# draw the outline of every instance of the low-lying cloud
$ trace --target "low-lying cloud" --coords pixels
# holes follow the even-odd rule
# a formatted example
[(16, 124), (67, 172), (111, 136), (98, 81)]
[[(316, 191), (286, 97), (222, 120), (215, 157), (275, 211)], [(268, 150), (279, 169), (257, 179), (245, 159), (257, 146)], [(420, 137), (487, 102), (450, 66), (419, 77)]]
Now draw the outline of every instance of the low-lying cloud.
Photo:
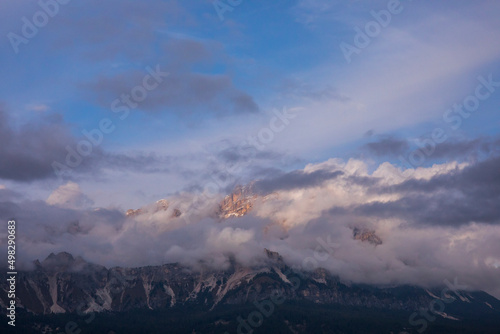
[[(175, 262), (195, 267), (201, 265), (226, 269), (233, 259), (247, 265), (262, 263), (264, 247), (279, 252), (290, 265), (300, 264), (318, 248), (318, 237), (336, 244), (334, 255), (320, 265), (344, 280), (374, 284), (413, 284), (428, 286), (440, 284), (446, 279), (457, 277), (472, 288), (485, 290), (500, 296), (498, 279), (500, 258), (500, 187), (500, 159), (492, 158), (475, 164), (451, 162), (426, 168), (403, 171), (389, 163), (382, 163), (372, 173), (365, 162), (353, 159), (346, 161), (331, 159), (322, 163), (308, 165), (302, 170), (282, 174), (255, 183), (254, 187), (269, 195), (256, 198), (249, 214), (239, 218), (219, 219), (215, 213), (224, 194), (183, 192), (168, 199), (168, 205), (162, 202), (144, 206), (139, 214), (126, 216), (121, 208), (91, 209), (76, 185), (70, 183), (56, 190), (46, 201), (30, 201), (4, 189), (0, 191), (0, 219), (18, 218), (18, 238), (21, 260), (26, 263), (37, 258), (42, 259), (51, 252), (67, 251), (93, 262), (108, 266), (139, 266)], [(353, 238), (353, 228), (374, 230), (384, 243), (376, 246)]]

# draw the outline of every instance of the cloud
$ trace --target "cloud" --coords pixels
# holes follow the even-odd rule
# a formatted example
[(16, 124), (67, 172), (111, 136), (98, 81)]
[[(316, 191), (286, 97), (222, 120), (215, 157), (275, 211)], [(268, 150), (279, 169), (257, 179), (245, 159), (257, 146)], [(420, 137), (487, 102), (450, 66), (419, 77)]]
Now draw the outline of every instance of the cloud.
[(46, 112), (50, 110), (52, 108), (46, 104), (38, 103), (40, 104), (31, 104), (26, 106), (26, 109), (31, 111), (38, 112)]
[(83, 208), (92, 205), (93, 203), (86, 195), (81, 192), (79, 185), (71, 181), (57, 188), (46, 200), (47, 204), (56, 206), (64, 208), (73, 208), (71, 209)]
[[(180, 193), (169, 198), (167, 207), (154, 204), (144, 207), (141, 214), (127, 217), (118, 209), (88, 209), (66, 204), (80, 202), (81, 194), (76, 184), (69, 183), (56, 190), (48, 202), (26, 200), (5, 192), (0, 203), (0, 219), (16, 218), (24, 223), (19, 226), (20, 241), (23, 245), (23, 261), (46, 257), (51, 252), (67, 251), (90, 261), (108, 266), (134, 266), (178, 262), (194, 267), (203, 266), (227, 268), (233, 260), (248, 265), (263, 263), (263, 248), (279, 252), (288, 264), (301, 265), (306, 257), (312, 257), (318, 246), (318, 238), (338, 245), (330, 259), (316, 264), (349, 281), (377, 284), (415, 284), (425, 286), (441, 284), (443, 280), (457, 277), (473, 288), (498, 291), (498, 269), (494, 260), (499, 252), (500, 220), (500, 158), (493, 158), (473, 164), (452, 162), (430, 167), (403, 171), (388, 163), (382, 163), (374, 172), (369, 172), (367, 164), (359, 160), (331, 159), (321, 163), (308, 165), (302, 170), (281, 174), (256, 184), (267, 192), (273, 191), (276, 195), (257, 198), (250, 215), (220, 221), (215, 214), (224, 193)], [(353, 239), (353, 231), (355, 227), (373, 230), (384, 242), (376, 246)], [(173, 215), (174, 209), (178, 209), (182, 215)]]
[(434, 157), (444, 159), (442, 158), (450, 159), (465, 158), (472, 157), (476, 160), (482, 156), (498, 155), (500, 152), (500, 138), (486, 138), (479, 138), (467, 140), (451, 140), (437, 145), (435, 152), (431, 155)]
[[(75, 185), (70, 183), (57, 189), (50, 200), (51, 204), (37, 200), (30, 200), (20, 196), (5, 196), (0, 199), (0, 220), (15, 219), (17, 223), (17, 241), (25, 246), (18, 254), (20, 267), (28, 268), (33, 260), (38, 258), (42, 259), (52, 252), (68, 250), (76, 254), (89, 254), (89, 250), (93, 249), (97, 252), (106, 252), (110, 250), (109, 243), (109, 238), (121, 229), (125, 220), (125, 214), (113, 209), (87, 209), (85, 205), (81, 206), (82, 202), (87, 205), (88, 199), (77, 192)], [(93, 262), (99, 262), (97, 257), (92, 257)], [(6, 237), (5, 233), (1, 232), (2, 237)], [(40, 254), (44, 254), (43, 258)]]
[(436, 226), (443, 225), (459, 226), (473, 222), (500, 225), (500, 157), (495, 157), (461, 169), (452, 170), (447, 173), (433, 176), (428, 179), (410, 179), (401, 183), (379, 187), (374, 187), (371, 191), (375, 193), (398, 194), (397, 199), (390, 201), (375, 201), (353, 208), (354, 212), (365, 216), (387, 218), (392, 218), (396, 217), (407, 222)]
[(255, 189), (258, 193), (267, 194), (277, 191), (283, 190), (304, 189), (311, 187), (321, 186), (323, 182), (333, 179), (345, 173), (339, 170), (337, 171), (317, 170), (311, 172), (295, 171), (281, 175), (271, 179), (262, 180), (256, 181), (254, 185)]
[[(155, 89), (148, 92), (147, 98), (138, 105), (138, 110), (149, 112), (164, 112), (173, 113), (179, 116), (191, 116), (195, 113), (212, 114), (218, 116), (251, 113), (258, 112), (259, 107), (251, 96), (236, 88), (228, 75), (194, 73), (190, 72), (173, 72)], [(112, 101), (119, 98), (124, 94), (129, 94), (132, 88), (142, 83), (146, 72), (138, 71), (132, 71), (108, 77), (102, 77), (91, 83), (85, 85), (96, 97), (97, 102), (103, 107), (109, 108)]]
[(51, 165), (54, 160), (63, 160), (67, 153), (65, 149), (66, 145), (74, 144), (75, 142), (69, 131), (68, 127), (63, 123), (60, 115), (52, 115), (44, 117), (40, 117), (38, 121), (29, 122), (18, 127), (14, 126), (8, 116), (4, 107), (0, 107), (0, 140), (2, 144), (0, 147), (0, 178), (3, 179), (19, 181), (29, 181), (46, 178), (53, 177), (53, 169)]
[[(151, 56), (149, 66), (160, 64), (160, 68), (169, 74), (156, 89), (148, 91), (147, 98), (140, 102), (137, 110), (148, 112), (166, 112), (186, 117), (196, 114), (210, 114), (218, 116), (254, 113), (259, 112), (259, 107), (252, 96), (237, 87), (233, 81), (233, 75), (228, 73), (231, 68), (232, 58), (228, 56), (220, 43), (212, 40), (203, 40), (170, 34), (166, 34), (158, 47), (162, 50), (161, 55)], [(146, 71), (137, 67), (132, 69), (118, 69), (106, 75), (101, 75), (80, 86), (89, 92), (89, 97), (105, 108), (110, 108), (111, 102), (125, 94), (129, 94), (134, 86), (142, 84)], [(221, 73), (212, 69), (221, 66), (229, 68)]]
[[(436, 11), (434, 5), (413, 2), (361, 51), (348, 67), (338, 46), (341, 41), (353, 43), (355, 25), (364, 28), (372, 10), (385, 9), (388, 1), (378, 1), (370, 8), (358, 1), (346, 6), (341, 1), (299, 0), (291, 11), (297, 21), (316, 32), (315, 37), (284, 20), (273, 36), (228, 18), (219, 28), (202, 24), (215, 13), (195, 16), (185, 9), (213, 8), (209, 2), (198, 5), (172, 0), (153, 0), (145, 4), (133, 0), (87, 1), (60, 6), (60, 14), (22, 48), (19, 58), (9, 48), (5, 67), (5, 94), (13, 101), (28, 101), (32, 120), (19, 124), (8, 118), (4, 107), (0, 112), (0, 177), (7, 187), (0, 189), (0, 219), (18, 218), (22, 250), (20, 263), (47, 256), (51, 252), (68, 251), (100, 264), (131, 266), (177, 262), (195, 266), (202, 263), (223, 267), (235, 259), (249, 265), (258, 261), (264, 247), (280, 252), (288, 263), (300, 264), (318, 248), (318, 238), (328, 237), (340, 245), (330, 260), (319, 264), (345, 280), (381, 284), (405, 283), (427, 285), (458, 276), (474, 287), (499, 290), (497, 262), (500, 236), (499, 138), (453, 139), (436, 146), (431, 159), (447, 159), (445, 163), (405, 171), (387, 161), (418, 146), (414, 142), (396, 137), (373, 137), (362, 149), (377, 158), (379, 166), (356, 159), (332, 159), (291, 171), (290, 166), (303, 165), (303, 159), (284, 166), (285, 152), (316, 161), (344, 143), (351, 143), (366, 133), (382, 133), (442, 119), (443, 111), (473, 92), (478, 75), (488, 76), (489, 66), (499, 58), (497, 3), (452, 2), (445, 11)], [(160, 138), (161, 149), (149, 149), (131, 139), (120, 142), (118, 152), (99, 147), (75, 170), (69, 182), (53, 190), (47, 201), (27, 199), (11, 184), (35, 185), (29, 182), (55, 177), (50, 163), (66, 159), (66, 144), (74, 148), (79, 139), (59, 115), (49, 114), (43, 101), (50, 101), (50, 108), (68, 107), (67, 119), (96, 121), (96, 109), (83, 116), (81, 110), (97, 106), (109, 110), (111, 103), (143, 81), (145, 67), (159, 65), (171, 74), (137, 108), (155, 122), (160, 118), (205, 120), (214, 127), (195, 134), (172, 131)], [(246, 136), (265, 115), (259, 114), (256, 121), (247, 118), (280, 99), (303, 105), (303, 111), (265, 150), (247, 154), (249, 147), (226, 146), (211, 153), (187, 152), (192, 142), (230, 133)], [(127, 197), (125, 186), (153, 197), (156, 193), (169, 194), (170, 209), (127, 218), (122, 207), (89, 208), (92, 200), (82, 193), (78, 183), (88, 190), (89, 178), (109, 181), (107, 191), (93, 191), (93, 196), (110, 197), (112, 202)], [(218, 203), (230, 186), (257, 176), (256, 193), (277, 195), (258, 198), (249, 216), (221, 221), (215, 215)], [(1, 14), (3, 35), (20, 29), (20, 18), (39, 11), (38, 5), (9, 1)], [(203, 186), (233, 166), (243, 165), (243, 171), (210, 194)], [(355, 226), (375, 230), (384, 243), (376, 247), (351, 238)], [(479, 123), (497, 116), (489, 99), (475, 116)], [(279, 40), (280, 32), (293, 33), (297, 41)], [(187, 179), (192, 186), (182, 191), (177, 179)], [(148, 128), (139, 114), (137, 132)], [(268, 94), (268, 88), (278, 86), (278, 98)], [(167, 142), (177, 154), (163, 153)], [(5, 244), (5, 231), (0, 231), (0, 245)], [(302, 56), (307, 62), (296, 62), (292, 55)], [(234, 26), (228, 34), (219, 31)], [(172, 215), (175, 208), (182, 216)]]
[(383, 136), (376, 140), (363, 145), (361, 149), (377, 157), (397, 157), (401, 155), (407, 155), (414, 150), (420, 150), (423, 146), (426, 150), (430, 150), (429, 159), (446, 159), (451, 160), (468, 159), (479, 160), (486, 157), (500, 153), (500, 138), (483, 137), (471, 139), (465, 139), (452, 137), (441, 143), (436, 143), (432, 141), (432, 147), (428, 145), (429, 141), (425, 136), (414, 140), (413, 142), (407, 139), (396, 138), (391, 136)]
[(381, 138), (377, 141), (365, 144), (363, 148), (367, 150), (377, 156), (389, 156), (387, 155), (395, 156), (399, 155), (407, 151), (410, 147), (406, 139), (400, 139), (392, 137), (384, 137), (386, 138)]
[[(68, 155), (68, 148), (75, 150), (80, 139), (72, 134), (70, 125), (62, 120), (62, 116), (58, 114), (53, 114), (38, 116), (33, 120), (20, 125), (14, 124), (4, 108), (0, 106), (0, 139), (3, 144), (0, 148), (0, 179), (25, 182), (30, 182), (35, 180), (52, 179), (56, 177), (52, 163), (56, 161), (64, 164)], [(173, 165), (178, 162), (178, 157), (166, 156), (145, 152), (129, 152), (125, 153), (109, 152), (98, 146), (94, 146), (92, 154), (82, 158), (82, 163), (75, 168), (70, 169), (72, 174), (64, 176), (71, 179), (83, 176), (94, 176), (103, 169), (111, 169), (137, 172), (142, 173), (159, 173), (171, 170)]]
[(11, 199), (22, 198), (22, 194), (20, 193), (7, 188), (3, 185), (0, 185), (0, 201), (6, 201)]
[[(57, 176), (53, 167), (54, 161), (65, 165), (69, 152), (77, 149), (78, 143), (82, 140), (88, 140), (82, 135), (78, 136), (72, 133), (73, 125), (64, 121), (62, 115), (55, 113), (36, 115), (30, 120), (20, 124), (15, 123), (4, 106), (0, 106), (0, 139), (3, 143), (0, 147), (0, 179), (26, 183), (42, 180), (56, 180)], [(152, 150), (137, 150), (110, 151), (101, 146), (93, 146), (91, 155), (82, 157), (81, 164), (73, 168), (69, 168), (69, 173), (63, 173), (63, 180), (79, 182), (90, 179), (98, 179), (102, 180), (106, 178), (106, 171), (133, 173), (140, 175), (158, 174), (162, 175), (169, 174), (192, 180), (193, 173), (200, 174), (199, 163), (205, 163), (206, 153), (194, 152), (173, 154), (164, 154), (156, 153)], [(269, 152), (260, 152), (256, 159), (271, 159), (276, 156)], [(215, 152), (216, 156), (221, 152)]]
[(164, 173), (172, 171), (178, 171), (179, 157), (162, 155), (156, 154), (152, 152), (129, 152), (125, 153), (109, 152), (103, 152), (101, 156), (101, 160), (98, 164), (99, 167), (112, 170), (129, 171), (141, 173)]
[(188, 25), (193, 23), (193, 17), (187, 12), (179, 1), (173, 0), (164, 1), (156, 0), (150, 1), (147, 6), (130, 0), (120, 1), (114, 0), (104, 3), (93, 0), (84, 4), (73, 3), (67, 6), (61, 6), (61, 12), (65, 13), (56, 21), (50, 23), (47, 27), (50, 31), (51, 40), (54, 49), (59, 50), (65, 49), (69, 45), (78, 45), (81, 52), (80, 56), (94, 61), (113, 60), (124, 56), (129, 60), (135, 61), (147, 59), (154, 55), (155, 43), (161, 31), (166, 31), (172, 25)]
[[(326, 45), (332, 46), (325, 51), (332, 56), (299, 75), (310, 78), (308, 82), (318, 87), (332, 86), (350, 99), (344, 102), (325, 100), (312, 101), (305, 98), (301, 104), (309, 117), (291, 125), (283, 144), (311, 160), (319, 150), (326, 156), (333, 146), (348, 145), (371, 129), (378, 133), (393, 133), (399, 129), (407, 130), (423, 124), (441, 122), (447, 109), (452, 108), (454, 103), (461, 102), (469, 95), (474, 93), (478, 76), (496, 75), (491, 65), (500, 57), (500, 47), (494, 44), (493, 31), (498, 30), (498, 21), (489, 13), (484, 19), (479, 19), (479, 12), (487, 13), (498, 12), (498, 4), (488, 3), (487, 8), (464, 2), (455, 2), (451, 5), (453, 10), (444, 15), (435, 11), (435, 5), (421, 2), (401, 3), (404, 10), (385, 27), (352, 57), (352, 62), (348, 64), (338, 45), (343, 42), (353, 45), (356, 32), (353, 28), (357, 26), (362, 30), (367, 23), (374, 20), (369, 11), (379, 11), (387, 7), (387, 1), (378, 1), (369, 5), (363, 2), (345, 3), (337, 2), (304, 0), (298, 2), (297, 15), (302, 15), (301, 8), (307, 8), (306, 15), (310, 12), (311, 24), (319, 28), (314, 35)], [(495, 121), (494, 109), (490, 101), (481, 103), (481, 113), (475, 115), (488, 123)], [(328, 31), (337, 31), (334, 37)], [(483, 50), (479, 54), (473, 50)]]

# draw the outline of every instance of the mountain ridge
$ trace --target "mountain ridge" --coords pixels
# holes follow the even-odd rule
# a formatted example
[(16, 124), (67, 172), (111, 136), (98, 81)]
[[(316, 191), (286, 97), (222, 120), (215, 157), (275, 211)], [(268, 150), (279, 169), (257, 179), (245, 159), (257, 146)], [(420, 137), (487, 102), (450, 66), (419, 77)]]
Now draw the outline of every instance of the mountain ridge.
[[(358, 306), (411, 311), (427, 305), (440, 296), (439, 288), (429, 289), (408, 285), (389, 287), (347, 283), (320, 267), (311, 272), (295, 270), (286, 264), (279, 253), (264, 249), (268, 261), (261, 266), (247, 267), (234, 262), (225, 270), (204, 268), (197, 271), (176, 263), (133, 268), (114, 267), (110, 268), (87, 262), (80, 257), (74, 257), (68, 253), (51, 254), (41, 262), (37, 260), (33, 271), (20, 272), (18, 276), (18, 305), (33, 314), (68, 313), (76, 312), (79, 306), (83, 312), (126, 311), (143, 308), (152, 309), (189, 305), (193, 303), (204, 307), (209, 311), (220, 305), (238, 305), (268, 298), (274, 291), (280, 291), (287, 300), (302, 301), (309, 301), (320, 304), (334, 304), (350, 306)], [(463, 298), (456, 298), (459, 303), (483, 303), (485, 309), (497, 311), (500, 316), (500, 301), (484, 292), (462, 291)], [(0, 299), (0, 307), (6, 308), (6, 300), (3, 295)], [(4, 279), (0, 288), (7, 292), (7, 286)], [(401, 297), (401, 291), (406, 291), (406, 297)]]

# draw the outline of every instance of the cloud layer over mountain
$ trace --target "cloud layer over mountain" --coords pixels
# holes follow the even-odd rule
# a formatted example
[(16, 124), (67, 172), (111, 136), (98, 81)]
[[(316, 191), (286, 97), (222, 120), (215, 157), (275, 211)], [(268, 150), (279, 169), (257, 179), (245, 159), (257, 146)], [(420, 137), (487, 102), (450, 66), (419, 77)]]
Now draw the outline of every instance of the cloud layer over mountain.
[[(288, 263), (311, 269), (323, 267), (349, 281), (382, 284), (402, 284), (439, 285), (445, 279), (452, 280), (457, 277), (472, 288), (483, 289), (499, 295), (498, 276), (500, 272), (500, 187), (500, 158), (493, 157), (475, 164), (455, 162), (402, 171), (389, 163), (380, 164), (370, 173), (368, 164), (360, 160), (331, 159), (322, 163), (307, 165), (304, 169), (258, 181), (252, 186), (267, 196), (256, 196), (252, 211), (243, 217), (221, 220), (215, 214), (223, 194), (185, 192), (171, 198), (167, 202), (153, 203), (140, 209), (142, 214), (126, 216), (122, 209), (88, 209), (90, 201), (73, 182), (56, 190), (46, 201), (30, 201), (7, 189), (0, 189), (0, 220), (15, 217), (18, 221), (18, 254), (25, 265), (36, 258), (43, 258), (51, 252), (67, 251), (93, 262), (109, 266), (137, 266), (175, 262), (197, 267), (201, 265), (227, 267), (231, 258), (250, 266), (263, 261), (263, 248), (279, 252)], [(372, 230), (384, 241), (380, 246), (353, 239), (353, 228)], [(180, 216), (173, 213), (176, 209), (182, 212)]]

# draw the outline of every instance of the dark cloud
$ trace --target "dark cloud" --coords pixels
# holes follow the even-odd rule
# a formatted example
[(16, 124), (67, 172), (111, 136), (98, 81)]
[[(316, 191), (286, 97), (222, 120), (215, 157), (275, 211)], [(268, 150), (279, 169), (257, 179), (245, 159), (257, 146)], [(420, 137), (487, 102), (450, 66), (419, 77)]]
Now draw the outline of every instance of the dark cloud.
[(255, 147), (250, 145), (240, 146), (241, 147), (233, 146), (229, 147), (222, 150), (217, 153), (217, 158), (223, 162), (235, 164), (236, 163), (243, 163), (247, 162), (251, 160), (265, 160), (276, 161), (282, 158), (284, 154), (268, 150), (259, 150)]
[(376, 202), (360, 206), (353, 211), (357, 214), (382, 218), (399, 218), (411, 223), (434, 225), (446, 225), (457, 226), (471, 223), (472, 222), (497, 224), (500, 220), (500, 198), (473, 200), (467, 197), (465, 198), (456, 197), (449, 193), (446, 194), (425, 196), (426, 195), (409, 195), (399, 200), (387, 202)]
[(102, 157), (100, 164), (101, 167), (109, 168), (113, 169), (131, 171), (145, 173), (163, 173), (176, 170), (175, 165), (178, 160), (178, 158), (170, 156), (162, 156), (154, 153), (139, 152), (130, 154), (116, 153), (105, 153)]
[[(46, 179), (56, 178), (57, 176), (52, 165), (54, 161), (65, 165), (68, 153), (67, 146), (76, 151), (79, 140), (84, 139), (73, 136), (70, 132), (70, 126), (64, 122), (59, 114), (51, 114), (39, 117), (28, 123), (16, 126), (11, 122), (4, 108), (0, 108), (0, 140), (2, 144), (0, 148), (0, 179), (27, 182)], [(166, 156), (145, 152), (115, 153), (106, 151), (99, 147), (94, 146), (91, 155), (82, 158), (82, 162), (77, 167), (68, 169), (70, 173), (64, 173), (63, 178), (74, 179), (83, 175), (89, 175), (96, 178), (103, 169), (129, 171), (144, 173), (161, 173), (173, 171), (180, 171), (178, 165), (179, 157)], [(3, 193), (12, 191), (0, 189), (0, 200)]]
[[(219, 42), (211, 40), (197, 40), (184, 37), (173, 37), (165, 34), (160, 40), (159, 44), (154, 46), (153, 50), (162, 49), (161, 55), (153, 55), (140, 63), (154, 67), (158, 64), (162, 72), (170, 73), (158, 87), (148, 92), (147, 98), (139, 103), (138, 110), (151, 112), (158, 111), (174, 113), (180, 116), (190, 116), (197, 113), (221, 115), (253, 113), (260, 110), (253, 97), (235, 86), (231, 75), (227, 74), (230, 70), (231, 58), (225, 52), (223, 47)], [(122, 70), (118, 69), (82, 85), (90, 93), (92, 98), (102, 106), (109, 109), (112, 102), (123, 94), (129, 94), (132, 88), (143, 83), (143, 79), (147, 73), (145, 66), (143, 68)], [(226, 68), (225, 73), (214, 74), (214, 68)]]
[(225, 139), (224, 140), (214, 141), (203, 147), (203, 151), (192, 157), (193, 163), (190, 167), (183, 170), (183, 173), (188, 173), (185, 178), (190, 181), (188, 185), (184, 190), (189, 191), (203, 191), (207, 185), (213, 186), (214, 181), (217, 186), (218, 191), (222, 193), (229, 193), (238, 185), (246, 184), (258, 179), (274, 178), (283, 174), (282, 168), (298, 163), (298, 159), (280, 152), (268, 149), (259, 149), (255, 146), (244, 143), (237, 145), (240, 141)]
[(479, 196), (483, 195), (487, 197), (494, 197), (500, 195), (500, 157), (493, 157), (493, 158), (471, 165), (461, 170), (457, 169), (445, 174), (435, 176), (428, 180), (415, 179), (411, 179), (394, 186), (378, 189), (375, 191), (407, 193), (414, 192), (428, 193), (440, 191), (456, 191), (471, 196)]
[(63, 160), (67, 153), (65, 147), (75, 143), (67, 127), (62, 121), (59, 116), (43, 117), (35, 122), (35, 121), (16, 127), (11, 122), (4, 108), (0, 107), (0, 155), (0, 178), (5, 179), (19, 181), (29, 181), (51, 177), (55, 177), (51, 163), (55, 160)]
[[(495, 290), (498, 286), (498, 271), (492, 264), (497, 262), (499, 225), (495, 223), (500, 215), (500, 158), (492, 158), (465, 168), (445, 171), (441, 168), (428, 169), (435, 176), (428, 179), (411, 179), (390, 187), (384, 185), (393, 183), (392, 175), (374, 177), (360, 170), (359, 164), (324, 164), (321, 169), (308, 173), (303, 170), (283, 174), (271, 169), (267, 174), (275, 176), (254, 183), (259, 193), (286, 190), (254, 205), (251, 213), (243, 217), (221, 221), (213, 218), (223, 194), (207, 197), (184, 193), (169, 197), (169, 210), (159, 210), (156, 203), (141, 207), (142, 214), (127, 218), (120, 209), (71, 209), (36, 201), (14, 199), (16, 194), (0, 191), (0, 220), (15, 217), (19, 220), (19, 236), (23, 245), (21, 259), (27, 261), (44, 257), (52, 252), (66, 251), (104, 265), (133, 266), (177, 262), (194, 266), (201, 262), (217, 268), (225, 268), (229, 257), (235, 257), (243, 263), (255, 263), (264, 248), (277, 250), (288, 263), (300, 265), (318, 249), (318, 245), (335, 245), (333, 257), (317, 264), (340, 276), (343, 280), (374, 284), (411, 284), (424, 285), (437, 284), (456, 275), (472, 281), (471, 286)], [(353, 228), (373, 229), (384, 242), (376, 247), (353, 239)], [(398, 195), (398, 200), (373, 200), (373, 195)], [(182, 213), (181, 218), (172, 217), (172, 210), (177, 207)], [(318, 187), (311, 191), (301, 191), (311, 187)], [(469, 224), (474, 221), (488, 224)]]
[[(170, 75), (157, 90), (150, 92), (149, 97), (141, 103), (138, 110), (149, 111), (164, 111), (174, 113), (180, 116), (197, 114), (201, 120), (206, 113), (221, 115), (242, 114), (256, 112), (260, 109), (253, 97), (233, 82), (234, 60), (224, 49), (223, 44), (215, 40), (186, 37), (178, 32), (191, 28), (199, 23), (186, 7), (203, 7), (213, 9), (211, 4), (187, 4), (181, 1), (171, 0), (153, 0), (146, 3), (129, 0), (113, 0), (105, 2), (90, 0), (83, 4), (75, 2), (60, 6), (59, 13), (44, 29), (45, 58), (33, 55), (33, 66), (44, 66), (38, 59), (63, 57), (77, 60), (77, 64), (61, 63), (59, 70), (68, 65), (67, 71), (72, 71), (76, 68), (80, 69), (78, 83), (72, 75), (68, 84), (86, 88), (90, 96), (82, 96), (86, 100), (95, 102), (109, 110), (112, 101), (124, 94), (130, 93), (130, 89), (142, 83), (147, 66), (155, 67), (158, 63)], [(25, 52), (30, 55), (37, 49), (27, 47)], [(38, 6), (31, 6), (35, 8), (25, 8), (26, 13), (32, 13)]]
[(185, 38), (170, 38), (163, 46), (165, 62), (169, 64), (172, 68), (177, 70), (181, 69), (189, 69), (194, 65), (205, 65), (209, 66), (226, 58), (223, 52), (223, 47), (219, 42), (210, 40), (201, 42), (203, 41)]
[(390, 187), (375, 187), (369, 191), (373, 193), (396, 193), (402, 196), (398, 201), (376, 202), (356, 207), (353, 211), (361, 215), (388, 218), (398, 218), (414, 223), (440, 225), (460, 225), (474, 222), (496, 224), (500, 223), (500, 158), (496, 157), (470, 166), (462, 170), (455, 170), (445, 174), (435, 176), (428, 180), (422, 179), (412, 179)]
[(368, 138), (369, 138), (375, 135), (375, 130), (373, 129), (371, 129), (367, 131), (363, 136), (363, 137)]
[(476, 138), (478, 139), (467, 140), (447, 141), (437, 145), (435, 151), (432, 155), (432, 157), (439, 159), (447, 158), (445, 159), (467, 158), (467, 157), (476, 159), (482, 156), (487, 156), (491, 154), (496, 154), (500, 153), (500, 139), (482, 138)]
[(371, 153), (377, 156), (396, 156), (401, 154), (407, 151), (410, 147), (407, 141), (403, 139), (400, 139), (392, 137), (387, 137), (377, 140), (379, 141), (372, 142), (365, 144), (363, 148), (367, 150)]
[(336, 171), (318, 170), (313, 172), (307, 173), (303, 171), (295, 171), (278, 176), (272, 179), (262, 180), (256, 181), (254, 185), (255, 191), (259, 193), (266, 194), (281, 190), (290, 190), (300, 188), (308, 188), (322, 185), (325, 182), (344, 174), (342, 171)]
[(490, 138), (486, 137), (471, 139), (448, 138), (444, 143), (437, 143), (424, 137), (418, 139), (413, 144), (407, 140), (393, 137), (383, 137), (378, 140), (365, 144), (362, 148), (372, 154), (379, 157), (388, 156), (396, 157), (402, 155), (408, 154), (414, 150), (418, 150), (422, 147), (426, 152), (430, 152), (428, 155), (429, 159), (478, 159), (486, 157), (491, 154), (496, 154), (500, 153), (500, 138)]
[[(152, 112), (167, 112), (176, 114), (180, 116), (191, 116), (196, 113), (203, 114), (213, 114), (218, 116), (251, 113), (257, 112), (259, 108), (251, 96), (241, 91), (235, 87), (230, 77), (226, 75), (214, 75), (195, 73), (175, 73), (171, 72), (156, 89), (149, 91), (146, 99), (138, 103), (137, 110)], [(129, 94), (134, 87), (142, 84), (143, 79), (147, 72), (136, 70), (109, 77), (102, 77), (94, 82), (85, 85), (95, 96), (96, 101), (103, 107), (109, 109), (113, 101), (120, 98), (124, 94)], [(162, 71), (169, 72), (169, 68), (161, 67)]]
[(364, 176), (352, 175), (348, 177), (347, 176), (347, 180), (353, 184), (358, 185), (360, 185), (367, 188), (372, 187), (376, 185), (380, 182), (381, 178), (374, 177), (370, 176)]

